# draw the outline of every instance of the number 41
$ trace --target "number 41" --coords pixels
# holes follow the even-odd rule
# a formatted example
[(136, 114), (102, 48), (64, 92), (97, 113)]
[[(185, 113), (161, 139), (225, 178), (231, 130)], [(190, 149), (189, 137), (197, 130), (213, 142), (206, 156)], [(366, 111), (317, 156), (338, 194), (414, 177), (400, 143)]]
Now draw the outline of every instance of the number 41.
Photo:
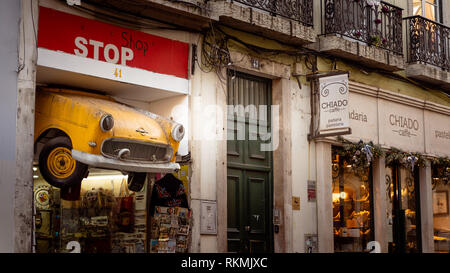
[(121, 77), (122, 72), (121, 74), (121, 69), (115, 68), (114, 76), (117, 77), (121, 78), (122, 76)]

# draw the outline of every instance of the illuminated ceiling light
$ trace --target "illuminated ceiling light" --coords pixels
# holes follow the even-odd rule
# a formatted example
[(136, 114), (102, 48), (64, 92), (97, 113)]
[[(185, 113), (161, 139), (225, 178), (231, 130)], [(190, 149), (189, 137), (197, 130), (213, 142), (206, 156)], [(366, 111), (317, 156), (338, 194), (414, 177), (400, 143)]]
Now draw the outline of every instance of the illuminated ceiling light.
[(37, 171), (37, 167), (33, 167), (33, 171)]
[(128, 177), (128, 175), (100, 175), (98, 176), (90, 176), (84, 179), (85, 180), (99, 180), (116, 179), (123, 179), (123, 178), (127, 179)]
[(33, 179), (38, 179), (40, 177), (37, 175), (33, 175)]

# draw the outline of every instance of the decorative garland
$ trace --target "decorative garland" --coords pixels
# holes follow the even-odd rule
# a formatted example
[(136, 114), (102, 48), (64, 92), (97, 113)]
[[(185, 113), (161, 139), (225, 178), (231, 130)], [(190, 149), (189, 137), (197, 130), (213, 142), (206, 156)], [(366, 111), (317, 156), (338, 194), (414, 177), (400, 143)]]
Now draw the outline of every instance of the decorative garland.
[(385, 157), (386, 166), (392, 166), (398, 164), (398, 165), (402, 165), (406, 168), (411, 170), (413, 172), (415, 167), (422, 166), (426, 166), (426, 162), (425, 158), (422, 154), (418, 153), (410, 153), (404, 152), (396, 148), (391, 147), (391, 149), (386, 152), (386, 159)]
[(450, 159), (447, 157), (438, 157), (440, 158), (435, 158), (431, 159), (431, 163), (433, 167), (433, 178), (437, 178), (443, 183), (446, 185), (449, 183), (450, 179)]
[[(342, 148), (337, 151), (338, 155), (344, 159), (349, 164), (351, 164), (353, 170), (357, 175), (361, 175), (367, 172), (367, 170), (374, 159), (378, 158), (381, 156), (385, 155), (385, 162), (386, 166), (402, 165), (402, 166), (414, 172), (415, 167), (423, 167), (428, 165), (425, 156), (419, 153), (408, 153), (392, 147), (384, 153), (381, 146), (372, 144), (374, 142), (364, 143), (361, 139), (358, 143), (354, 143), (345, 139), (341, 136), (337, 136), (337, 140), (342, 143)], [(433, 178), (437, 178), (446, 185), (450, 182), (450, 158), (446, 157), (435, 157), (430, 159), (433, 169)]]
[(380, 146), (374, 145), (372, 141), (368, 143), (366, 143), (361, 140), (357, 143), (354, 143), (347, 140), (340, 136), (338, 136), (337, 139), (339, 141), (343, 144), (343, 148), (338, 151), (339, 156), (344, 158), (349, 164), (351, 164), (353, 170), (356, 174), (360, 175), (365, 173), (374, 159), (378, 158), (384, 154)]

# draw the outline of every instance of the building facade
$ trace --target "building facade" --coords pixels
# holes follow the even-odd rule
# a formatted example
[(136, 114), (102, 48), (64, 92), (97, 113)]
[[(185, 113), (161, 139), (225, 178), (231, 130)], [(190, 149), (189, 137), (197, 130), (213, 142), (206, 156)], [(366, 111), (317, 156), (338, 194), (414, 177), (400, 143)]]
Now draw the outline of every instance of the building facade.
[[(52, 243), (55, 226), (48, 227), (48, 237), (43, 236), (42, 227), (36, 228), (36, 209), (42, 211), (39, 221), (43, 221), (46, 209), (35, 205), (35, 194), (44, 183), (36, 166), (34, 125), (36, 91), (44, 86), (106, 93), (119, 101), (177, 121), (187, 129), (178, 151), (178, 160), (183, 167), (178, 176), (185, 184), (191, 216), (189, 252), (287, 252), (296, 253), (319, 252), (365, 252), (374, 244), (379, 252), (449, 252), (450, 228), (448, 192), (450, 144), (450, 15), (447, 2), (418, 0), (398, 1), (355, 0), (211, 1), (120, 0), (102, 1), (21, 0), (7, 2), (2, 24), (1, 57), (10, 60), (1, 64), (3, 84), (1, 149), (2, 227), (0, 250), (4, 252), (60, 251), (66, 249), (65, 244)], [(329, 88), (329, 92), (341, 92), (342, 99), (323, 104), (325, 85), (338, 81), (344, 89)], [(121, 191), (122, 174), (92, 170), (91, 176), (112, 176), (113, 191)], [(145, 252), (150, 252), (149, 219), (146, 230)], [(79, 206), (60, 201), (61, 210)], [(338, 130), (321, 130), (323, 122)], [(148, 193), (158, 175), (147, 183)], [(139, 206), (141, 211), (149, 211), (145, 202)], [(83, 244), (82, 251), (95, 251)], [(38, 240), (47, 242), (45, 247), (39, 246)], [(94, 187), (88, 176), (85, 184)], [(104, 251), (113, 251), (112, 242)], [(129, 251), (138, 253), (136, 244)]]

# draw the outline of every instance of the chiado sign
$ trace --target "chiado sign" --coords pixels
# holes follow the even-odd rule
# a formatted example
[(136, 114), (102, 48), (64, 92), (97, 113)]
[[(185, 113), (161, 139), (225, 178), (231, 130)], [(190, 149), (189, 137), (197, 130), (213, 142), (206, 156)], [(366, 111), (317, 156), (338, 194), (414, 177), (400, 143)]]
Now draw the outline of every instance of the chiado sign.
[(189, 45), (185, 43), (105, 23), (43, 7), (40, 7), (38, 44), (38, 47), (48, 50), (65, 53), (109, 63), (130, 67), (186, 79), (188, 78), (188, 65)]
[(329, 133), (333, 132), (335, 133), (344, 132), (349, 129), (348, 96), (348, 74), (343, 74), (339, 75), (329, 76), (319, 78), (319, 92), (320, 98), (319, 102), (320, 116), (319, 129), (321, 133)]

